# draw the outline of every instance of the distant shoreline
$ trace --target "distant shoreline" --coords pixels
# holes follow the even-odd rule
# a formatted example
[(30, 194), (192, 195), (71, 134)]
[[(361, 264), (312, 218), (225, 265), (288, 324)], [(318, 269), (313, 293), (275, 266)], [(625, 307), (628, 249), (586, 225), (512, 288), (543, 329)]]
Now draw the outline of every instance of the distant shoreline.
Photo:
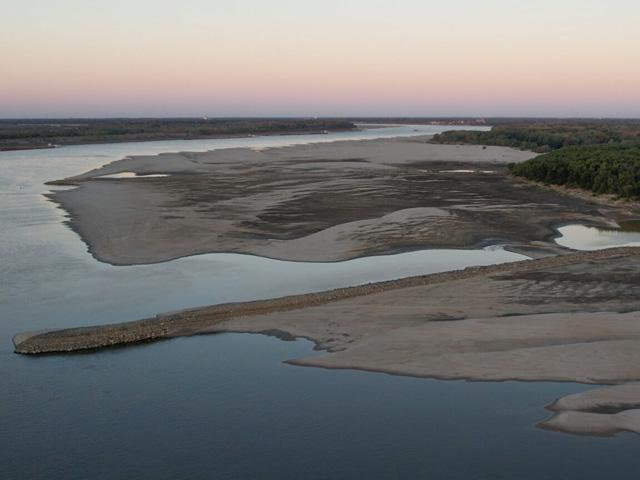
[(349, 131), (357, 128), (353, 122), (342, 119), (293, 118), (227, 119), (201, 117), (203, 118), (152, 118), (88, 119), (80, 123), (69, 119), (47, 120), (0, 120), (0, 151), (42, 148), (54, 148), (58, 146), (149, 141), (217, 139), (222, 138), (239, 138), (262, 135), (318, 134), (340, 131)]
[[(222, 139), (245, 138), (269, 136), (309, 135), (322, 135), (330, 132), (320, 130), (314, 131), (292, 130), (290, 131), (266, 132), (261, 132), (254, 134), (226, 134), (203, 136), (192, 136), (188, 137), (174, 136), (169, 136), (158, 138), (129, 138), (118, 140), (117, 138), (105, 140), (88, 141), (70, 142), (58, 145), (40, 145), (24, 146), (0, 147), (0, 152), (52, 149), (68, 146), (114, 144), (143, 142), (166, 141), (213, 140)], [(362, 129), (356, 128), (351, 129), (340, 129), (330, 130), (331, 133), (338, 132), (357, 131)]]

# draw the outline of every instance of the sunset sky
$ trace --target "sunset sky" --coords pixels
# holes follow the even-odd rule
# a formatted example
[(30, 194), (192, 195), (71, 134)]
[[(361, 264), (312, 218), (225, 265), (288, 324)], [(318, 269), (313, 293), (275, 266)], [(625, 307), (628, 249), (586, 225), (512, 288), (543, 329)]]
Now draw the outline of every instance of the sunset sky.
[(395, 115), (430, 116), (640, 116), (640, 0), (394, 0), (121, 0), (0, 0), (0, 117), (87, 116), (289, 116)]

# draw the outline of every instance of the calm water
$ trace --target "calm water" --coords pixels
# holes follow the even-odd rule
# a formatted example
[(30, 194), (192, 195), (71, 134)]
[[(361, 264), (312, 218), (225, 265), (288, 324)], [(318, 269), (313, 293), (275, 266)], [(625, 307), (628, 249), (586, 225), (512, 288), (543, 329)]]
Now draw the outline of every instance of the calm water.
[(77, 236), (62, 224), (63, 214), (44, 199), (44, 181), (79, 173), (127, 155), (244, 146), (271, 146), (306, 142), (434, 133), (435, 127), (397, 127), (326, 135), (181, 142), (177, 141), (65, 147), (57, 150), (0, 153), (0, 393), (0, 478), (80, 479), (85, 478), (446, 478), (450, 479), (635, 478), (639, 465), (636, 436), (622, 435), (615, 439), (593, 439), (568, 436), (537, 430), (532, 425), (546, 416), (542, 407), (563, 394), (586, 389), (578, 384), (445, 382), (348, 371), (331, 371), (288, 366), (284, 360), (317, 354), (308, 341), (286, 342), (258, 335), (225, 335), (194, 337), (99, 353), (31, 358), (12, 354), (11, 336), (19, 331), (134, 319), (164, 311), (203, 304), (275, 296), (519, 258), (503, 250), (419, 252), (330, 264), (281, 262), (240, 255), (204, 255), (151, 266), (115, 267), (95, 262)]
[(640, 231), (633, 232), (611, 229), (603, 229), (581, 225), (569, 225), (557, 229), (562, 236), (556, 239), (557, 243), (563, 246), (577, 250), (599, 250), (613, 247), (632, 246), (640, 246)]
[(580, 389), (576, 386), (555, 384), (446, 382), (349, 371), (333, 371), (290, 366), (282, 363), (286, 359), (316, 354), (307, 341), (289, 343), (262, 336), (228, 334), (181, 339), (129, 349), (85, 355), (25, 359), (20, 371), (24, 377), (5, 384), (13, 399), (3, 410), (1, 463), (5, 478), (114, 479), (142, 478), (155, 479), (193, 478), (204, 479), (389, 479), (408, 478), (514, 480), (532, 479), (635, 479), (640, 466), (637, 438), (629, 435), (614, 439), (575, 437), (534, 429), (533, 424), (546, 416), (541, 407), (558, 396)]

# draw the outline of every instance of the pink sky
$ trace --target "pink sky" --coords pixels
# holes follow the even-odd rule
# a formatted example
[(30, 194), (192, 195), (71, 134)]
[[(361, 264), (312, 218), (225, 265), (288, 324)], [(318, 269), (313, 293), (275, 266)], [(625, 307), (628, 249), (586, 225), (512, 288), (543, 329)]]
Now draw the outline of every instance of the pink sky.
[(606, 2), (489, 0), (481, 3), (468, 0), (423, 2), (403, 0), (397, 2), (363, 1), (292, 2), (288, 0), (229, 2), (133, 0), (129, 2), (62, 0), (55, 2), (5, 0), (0, 12), (0, 62), (4, 67), (0, 82), (0, 117), (51, 116), (175, 115), (245, 116), (284, 115), (467, 115), (640, 116), (640, 5), (626, 0)]

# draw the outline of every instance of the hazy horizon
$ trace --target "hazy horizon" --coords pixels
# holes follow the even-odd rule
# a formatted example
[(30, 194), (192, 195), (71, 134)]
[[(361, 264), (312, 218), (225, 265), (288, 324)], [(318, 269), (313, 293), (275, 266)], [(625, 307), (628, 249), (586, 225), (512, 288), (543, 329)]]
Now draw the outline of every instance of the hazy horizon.
[(513, 116), (463, 115), (383, 115), (371, 115), (367, 116), (357, 115), (329, 116), (294, 115), (273, 115), (236, 116), (230, 115), (226, 116), (202, 115), (143, 115), (130, 114), (126, 115), (93, 116), (89, 115), (51, 116), (28, 116), (0, 117), (0, 121), (13, 120), (106, 120), (129, 119), (196, 119), (205, 118), (210, 120), (259, 119), (342, 119), (355, 121), (368, 119), (375, 120), (381, 119), (386, 120), (408, 120), (412, 119), (421, 120), (427, 119), (440, 120), (470, 120), (481, 119), (488, 120), (495, 119), (566, 120), (639, 120), (640, 116), (634, 117), (572, 116), (529, 116), (525, 115)]
[(359, 117), (550, 117), (633, 118), (640, 117), (640, 30), (636, 25), (640, 12), (640, 3), (629, 0), (598, 1), (544, 0), (536, 2), (497, 0), (477, 2), (471, 0), (439, 1), (398, 0), (393, 6), (381, 0), (306, 2), (287, 0), (204, 1), (136, 0), (128, 2), (67, 0), (44, 2), (33, 0), (5, 0), (0, 8), (0, 40), (6, 47), (0, 53), (0, 62), (8, 66), (0, 82), (0, 118), (199, 117)]

